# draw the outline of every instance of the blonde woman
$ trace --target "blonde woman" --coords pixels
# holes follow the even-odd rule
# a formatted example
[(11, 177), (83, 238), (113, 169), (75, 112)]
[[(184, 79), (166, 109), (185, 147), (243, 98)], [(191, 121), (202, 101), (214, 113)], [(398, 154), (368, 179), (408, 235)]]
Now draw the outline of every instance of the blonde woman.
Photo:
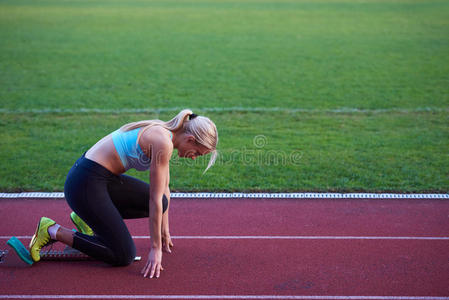
[[(34, 261), (40, 261), (40, 249), (50, 242), (59, 241), (94, 258), (115, 266), (129, 265), (135, 258), (136, 250), (131, 236), (123, 220), (124, 219), (149, 217), (149, 225), (151, 238), (148, 259), (142, 271), (143, 277), (159, 277), (162, 266), (162, 251), (170, 253), (173, 246), (170, 236), (168, 213), (170, 200), (169, 179), (169, 161), (172, 155), (173, 149), (177, 149), (179, 156), (194, 159), (199, 156), (212, 153), (207, 169), (211, 167), (217, 156), (216, 148), (218, 141), (218, 134), (215, 124), (206, 117), (194, 115), (191, 110), (183, 110), (170, 121), (150, 120), (127, 124), (100, 140), (81, 157), (76, 162), (69, 172), (64, 187), (65, 198), (73, 211), (71, 218), (79, 231), (75, 232), (67, 228), (62, 227), (49, 218), (42, 217), (30, 244), (30, 252)], [(123, 174), (132, 167), (140, 171), (149, 170), (150, 176), (150, 184)]]

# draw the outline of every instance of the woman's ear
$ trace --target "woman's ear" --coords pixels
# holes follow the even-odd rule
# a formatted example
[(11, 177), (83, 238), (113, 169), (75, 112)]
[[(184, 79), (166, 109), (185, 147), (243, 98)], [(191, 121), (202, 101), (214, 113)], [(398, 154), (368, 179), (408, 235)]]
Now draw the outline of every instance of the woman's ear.
[(193, 143), (196, 141), (195, 137), (194, 136), (189, 134), (187, 137), (187, 141)]

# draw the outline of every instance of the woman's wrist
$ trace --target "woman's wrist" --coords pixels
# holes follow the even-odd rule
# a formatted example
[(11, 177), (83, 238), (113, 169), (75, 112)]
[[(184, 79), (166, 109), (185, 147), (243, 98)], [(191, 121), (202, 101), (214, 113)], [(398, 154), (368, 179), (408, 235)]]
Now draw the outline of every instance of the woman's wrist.
[(151, 250), (162, 250), (162, 243), (158, 244), (152, 244), (151, 246)]
[(162, 236), (159, 236), (161, 237), (155, 239), (151, 238), (150, 244), (150, 248), (153, 249), (162, 249)]

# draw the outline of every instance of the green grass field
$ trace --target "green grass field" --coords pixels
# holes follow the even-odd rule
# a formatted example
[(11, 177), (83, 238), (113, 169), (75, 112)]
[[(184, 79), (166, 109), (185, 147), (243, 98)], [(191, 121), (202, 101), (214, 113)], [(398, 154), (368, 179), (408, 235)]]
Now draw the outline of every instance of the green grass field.
[[(78, 157), (100, 138), (127, 122), (155, 118), (166, 120), (174, 116), (179, 108), (191, 108), (208, 116), (216, 122), (220, 137), (220, 160), (207, 174), (201, 175), (209, 157), (192, 162), (173, 158), (171, 165), (171, 188), (175, 191), (349, 191), (448, 192), (449, 185), (449, 2), (429, 0), (311, 0), (307, 1), (243, 0), (154, 1), (148, 0), (41, 0), (0, 0), (0, 191), (62, 191), (66, 173)], [(131, 175), (147, 180), (149, 174), (130, 171)]]

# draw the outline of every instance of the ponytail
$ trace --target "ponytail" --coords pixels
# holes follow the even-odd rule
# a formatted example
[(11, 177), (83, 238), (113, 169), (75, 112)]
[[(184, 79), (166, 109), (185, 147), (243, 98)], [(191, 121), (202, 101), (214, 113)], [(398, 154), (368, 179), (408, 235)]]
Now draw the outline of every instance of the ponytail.
[(119, 129), (124, 132), (144, 127), (143, 131), (150, 128), (155, 125), (159, 125), (168, 130), (172, 131), (176, 131), (181, 128), (184, 122), (188, 116), (194, 114), (190, 109), (183, 110), (171, 120), (167, 122), (164, 122), (160, 120), (147, 120), (130, 123), (125, 125)]

